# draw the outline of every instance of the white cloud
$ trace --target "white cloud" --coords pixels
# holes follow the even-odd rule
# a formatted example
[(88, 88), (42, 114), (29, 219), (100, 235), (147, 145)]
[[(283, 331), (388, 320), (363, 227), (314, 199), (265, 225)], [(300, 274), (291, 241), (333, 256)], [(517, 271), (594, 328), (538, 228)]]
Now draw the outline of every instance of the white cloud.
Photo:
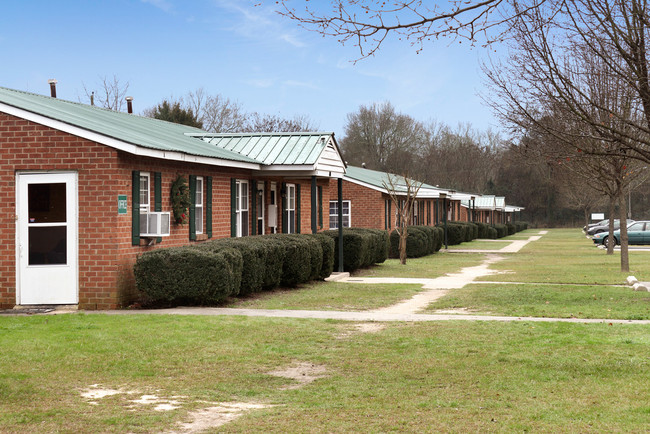
[(233, 25), (229, 27), (229, 30), (250, 39), (269, 41), (281, 41), (297, 48), (302, 48), (308, 45), (298, 36), (300, 33), (293, 29), (289, 29), (283, 25), (282, 21), (273, 8), (269, 7), (264, 7), (260, 4), (254, 5), (248, 4), (235, 0), (214, 0), (215, 5), (220, 8), (235, 14), (237, 20)]
[(283, 85), (294, 87), (309, 88), (307, 89), (317, 90), (321, 90), (321, 88), (315, 84), (310, 82), (299, 81), (295, 80), (287, 80), (283, 82)]
[(261, 88), (268, 88), (274, 85), (274, 79), (264, 78), (260, 78), (262, 79), (252, 79), (244, 80), (244, 84), (245, 83), (251, 86)]
[(172, 3), (166, 0), (140, 0), (144, 3), (150, 4), (162, 10), (167, 13), (169, 13), (173, 11), (173, 7)]

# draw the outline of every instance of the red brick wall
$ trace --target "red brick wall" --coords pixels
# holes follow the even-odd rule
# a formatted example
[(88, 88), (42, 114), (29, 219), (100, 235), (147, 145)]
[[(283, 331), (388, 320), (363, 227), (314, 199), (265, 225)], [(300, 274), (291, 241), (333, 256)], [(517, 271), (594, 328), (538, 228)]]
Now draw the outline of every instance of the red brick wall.
[[(78, 173), (79, 233), (79, 307), (85, 309), (107, 309), (126, 305), (134, 300), (136, 295), (132, 268), (138, 254), (158, 248), (190, 244), (188, 225), (172, 225), (170, 237), (163, 237), (162, 243), (152, 246), (132, 246), (132, 171), (151, 172), (151, 204), (153, 208), (153, 172), (160, 172), (162, 177), (162, 211), (171, 212), (170, 192), (172, 183), (179, 174), (187, 178), (192, 175), (213, 177), (213, 238), (231, 237), (230, 178), (263, 181), (277, 181), (279, 215), (282, 201), (280, 193), (282, 178), (264, 178), (253, 175), (250, 170), (177, 162), (134, 156), (91, 141), (8, 115), (0, 113), (0, 210), (6, 218), (0, 224), (0, 307), (13, 307), (16, 302), (16, 226), (14, 217), (16, 213), (16, 172), (41, 170), (74, 171)], [(311, 179), (292, 180), (286, 181), (301, 185), (301, 233), (311, 233)], [(323, 186), (323, 221), (325, 230), (328, 225), (329, 184), (327, 179), (320, 179), (317, 184)], [(120, 194), (128, 197), (128, 214), (117, 214), (117, 198)], [(267, 209), (270, 196), (270, 182), (268, 182), (265, 195)], [(278, 233), (282, 227), (282, 217), (278, 215)], [(249, 217), (253, 220), (252, 208), (249, 204)]]
[[(389, 196), (375, 190), (344, 180), (343, 183), (343, 201), (350, 200), (350, 208), (351, 226), (355, 227), (377, 229), (385, 230), (385, 200), (389, 200)], [(336, 179), (331, 179), (329, 193), (331, 201), (338, 200), (338, 188)], [(391, 212), (394, 218), (395, 207), (391, 204)], [(329, 219), (325, 222), (325, 226), (329, 226)], [(391, 226), (394, 229), (394, 220)]]

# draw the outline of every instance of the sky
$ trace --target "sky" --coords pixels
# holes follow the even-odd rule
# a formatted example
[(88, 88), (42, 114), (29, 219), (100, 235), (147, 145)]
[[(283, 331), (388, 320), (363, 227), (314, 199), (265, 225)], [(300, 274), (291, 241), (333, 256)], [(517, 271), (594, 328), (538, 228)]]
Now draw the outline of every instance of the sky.
[(425, 46), (419, 54), (405, 41), (391, 40), (373, 57), (357, 61), (359, 52), (357, 48), (299, 27), (297, 23), (276, 13), (277, 7), (275, 0), (137, 0), (65, 1), (24, 0), (4, 2), (0, 16), (0, 51), (3, 65), (0, 69), (0, 86), (49, 95), (48, 79), (57, 79), (57, 98), (88, 103), (84, 89), (99, 90), (102, 78), (116, 76), (122, 83), (128, 82), (136, 114), (170, 97), (179, 97), (202, 87), (209, 94), (217, 94), (239, 102), (245, 111), (267, 113), (289, 118), (304, 114), (322, 131), (333, 131), (338, 138), (344, 137), (348, 114), (357, 111), (361, 105), (390, 101), (399, 111), (423, 122), (436, 121), (455, 127), (460, 123), (470, 123), (476, 130), (499, 129), (498, 124), (479, 96), (482, 84), (479, 59), (486, 57), (485, 49), (443, 40)]

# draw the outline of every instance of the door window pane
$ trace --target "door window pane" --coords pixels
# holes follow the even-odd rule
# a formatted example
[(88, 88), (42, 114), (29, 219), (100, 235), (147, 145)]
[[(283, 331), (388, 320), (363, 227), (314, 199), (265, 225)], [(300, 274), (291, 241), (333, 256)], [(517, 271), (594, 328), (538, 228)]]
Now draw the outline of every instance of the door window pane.
[(28, 256), (30, 265), (67, 264), (67, 226), (48, 226), (46, 227), (29, 227), (29, 252)]
[(66, 222), (66, 183), (51, 183), (49, 184), (28, 184), (28, 213), (29, 223), (54, 223), (52, 222), (62, 223)]

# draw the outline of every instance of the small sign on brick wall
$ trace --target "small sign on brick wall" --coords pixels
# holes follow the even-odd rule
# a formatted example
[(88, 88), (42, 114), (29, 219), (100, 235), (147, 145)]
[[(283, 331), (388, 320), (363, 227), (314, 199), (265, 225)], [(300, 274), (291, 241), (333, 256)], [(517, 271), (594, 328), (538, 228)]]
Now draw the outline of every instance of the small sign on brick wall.
[(118, 195), (118, 214), (127, 214), (127, 205), (128, 207), (127, 199), (127, 195)]

